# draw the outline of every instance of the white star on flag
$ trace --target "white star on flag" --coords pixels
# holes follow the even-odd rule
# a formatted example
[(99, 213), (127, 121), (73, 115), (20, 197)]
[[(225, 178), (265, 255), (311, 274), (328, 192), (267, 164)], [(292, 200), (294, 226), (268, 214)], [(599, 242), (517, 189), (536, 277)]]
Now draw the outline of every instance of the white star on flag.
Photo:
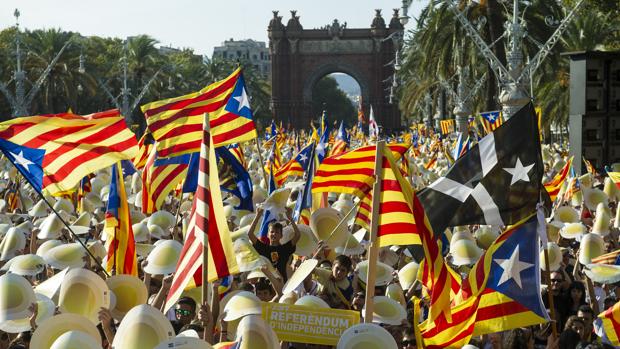
[(31, 161), (24, 157), (23, 152), (24, 151), (20, 151), (19, 155), (11, 152), (10, 153), (14, 158), (16, 163), (20, 165), (25, 168), (25, 170), (29, 172), (29, 170), (28, 166), (33, 164), (35, 163)]
[(239, 96), (233, 97), (234, 99), (238, 101), (239, 106), (238, 107), (238, 112), (242, 110), (245, 106), (246, 107), (249, 109), (250, 109), (249, 101), (245, 88), (242, 88), (241, 94)]
[(495, 261), (503, 270), (503, 272), (498, 283), (498, 286), (512, 279), (513, 279), (518, 286), (522, 289), (521, 277), (520, 275), (521, 271), (525, 270), (533, 266), (534, 264), (523, 262), (519, 259), (519, 246), (518, 244), (509, 259), (495, 259)]
[(303, 153), (302, 152), (299, 156), (299, 162), (301, 163), (305, 163), (305, 161), (306, 161), (308, 157)]
[(528, 173), (534, 165), (534, 163), (531, 164), (527, 166), (523, 166), (523, 165), (518, 157), (517, 156), (517, 161), (515, 167), (513, 168), (502, 168), (506, 171), (512, 175), (511, 184), (509, 185), (512, 185), (521, 180), (528, 182), (529, 182), (529, 178)]

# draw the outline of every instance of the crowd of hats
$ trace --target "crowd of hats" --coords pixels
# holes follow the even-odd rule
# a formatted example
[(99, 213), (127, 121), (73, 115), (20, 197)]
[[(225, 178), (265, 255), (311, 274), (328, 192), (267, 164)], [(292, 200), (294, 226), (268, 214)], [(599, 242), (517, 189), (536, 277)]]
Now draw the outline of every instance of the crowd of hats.
[[(164, 276), (174, 273), (181, 253), (192, 204), (192, 194), (169, 195), (162, 210), (149, 215), (141, 213), (142, 191), (139, 171), (125, 179), (137, 255), (140, 261), (140, 277), (125, 275), (105, 276), (98, 266), (106, 261), (105, 235), (102, 231), (110, 180), (110, 172), (102, 169), (91, 180), (91, 190), (81, 199), (79, 212), (74, 203), (66, 198), (45, 197), (78, 237), (71, 236), (61, 221), (28, 186), (20, 189), (21, 213), (7, 213), (7, 204), (1, 199), (0, 231), (0, 330), (13, 335), (32, 330), (30, 348), (102, 348), (103, 339), (98, 328), (100, 308), (109, 309), (117, 326), (112, 348), (212, 348), (194, 335), (177, 335), (165, 314), (149, 305), (149, 299), (157, 290), (149, 289), (142, 278), (145, 272), (160, 283)], [(549, 265), (551, 270), (561, 269), (563, 253), (567, 250), (574, 262), (584, 265), (586, 274), (596, 283), (614, 283), (620, 281), (620, 267), (607, 264), (592, 264), (593, 260), (611, 251), (607, 243), (613, 238), (617, 244), (617, 229), (620, 224), (620, 190), (607, 178), (587, 174), (580, 177), (581, 190), (574, 193), (567, 204), (556, 208), (547, 223)], [(322, 240), (328, 247), (319, 259), (333, 261), (338, 254), (352, 256), (361, 291), (368, 273), (368, 262), (365, 257), (369, 234), (354, 223), (355, 214), (347, 216), (343, 224), (338, 224), (360, 200), (350, 195), (330, 193), (328, 197), (329, 206), (312, 212), (308, 225), (298, 224), (301, 236), (296, 246), (294, 259), (302, 262), (291, 273), (278, 302), (316, 308), (330, 308), (328, 302), (314, 294), (300, 295), (295, 291), (319, 265), (319, 260), (310, 259)], [(393, 247), (380, 250), (375, 285), (383, 293), (375, 295), (373, 323), (353, 326), (343, 333), (337, 348), (396, 348), (398, 339), (386, 327), (398, 327), (410, 322), (411, 304), (408, 291), (421, 288), (418, 278), (419, 265), (408, 249)], [(278, 337), (261, 315), (261, 300), (253, 293), (236, 289), (236, 282), (221, 291), (219, 320), (227, 322), (229, 341), (242, 339), (241, 348), (280, 348)], [(279, 274), (269, 260), (256, 251), (248, 237), (250, 226), (255, 217), (253, 212), (236, 209), (240, 199), (228, 194), (224, 199), (224, 212), (227, 217), (242, 280), (266, 278), (262, 268), (266, 266), (273, 275)], [(498, 226), (459, 226), (446, 230), (449, 246), (448, 262), (463, 274), (473, 265), (500, 234)], [(256, 151), (247, 146), (248, 169), (254, 183), (253, 202), (271, 211), (279, 220), (283, 220), (286, 209), (294, 207), (304, 184), (300, 177), (289, 181), (269, 196)], [(447, 160), (440, 157), (434, 171), (423, 168), (429, 156), (422, 154), (418, 156), (406, 155), (418, 175), (411, 179), (414, 187), (421, 188), (444, 174), (448, 167)], [(544, 145), (543, 150), (547, 181), (563, 168), (567, 155)], [(10, 180), (17, 181), (17, 174), (5, 160), (0, 164), (3, 187)], [(294, 234), (292, 226), (285, 226), (281, 243), (291, 240)], [(199, 288), (183, 293), (201, 302)], [(589, 210), (594, 218), (592, 222), (582, 220), (584, 208)], [(35, 330), (30, 319), (34, 312), (32, 304), (36, 304)], [(541, 266), (545, 266), (544, 253), (541, 249)], [(88, 254), (76, 237), (89, 249)]]

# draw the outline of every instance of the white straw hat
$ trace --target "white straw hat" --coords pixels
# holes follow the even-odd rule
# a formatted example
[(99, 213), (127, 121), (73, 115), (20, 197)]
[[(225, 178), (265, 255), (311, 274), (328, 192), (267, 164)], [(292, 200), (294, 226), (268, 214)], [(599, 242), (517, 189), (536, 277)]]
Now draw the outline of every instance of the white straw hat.
[[(385, 296), (374, 296), (373, 323), (393, 325), (401, 325), (403, 320), (407, 318), (406, 309), (397, 301)], [(362, 313), (366, 312), (362, 309)]]
[(148, 292), (145, 284), (138, 277), (131, 275), (113, 275), (105, 281), (111, 291), (114, 295), (116, 300), (115, 306), (110, 309), (113, 317), (118, 320), (121, 320), (129, 310), (136, 306), (147, 302)]
[(255, 314), (260, 315), (262, 311), (260, 299), (252, 293), (245, 291), (241, 291), (232, 296), (226, 304), (224, 310), (225, 315), (223, 319), (226, 321), (230, 321), (235, 320), (247, 315)]
[(306, 295), (296, 300), (295, 305), (305, 306), (310, 307), (315, 309), (320, 308), (330, 308), (330, 306), (322, 299), (316, 296), (312, 295)]
[(337, 345), (337, 349), (398, 349), (397, 343), (391, 334), (386, 330), (378, 325), (366, 323), (362, 323), (353, 326), (344, 331)]
[(239, 349), (278, 349), (281, 347), (277, 336), (273, 330), (262, 317), (255, 315), (249, 315), (241, 319), (237, 328), (237, 340), (241, 341)]
[(154, 275), (166, 275), (174, 272), (183, 247), (182, 244), (175, 240), (163, 240), (157, 244), (153, 250), (149, 254), (147, 258), (148, 263), (144, 269), (145, 272)]
[(121, 322), (115, 335), (112, 347), (116, 349), (150, 349), (154, 348), (162, 342), (170, 339), (174, 337), (174, 330), (170, 322), (160, 311), (149, 305), (138, 305), (130, 310), (125, 316)]
[(80, 315), (69, 313), (64, 313), (51, 317), (39, 324), (32, 336), (30, 344), (30, 348), (34, 349), (41, 348), (50, 348), (57, 339), (63, 334), (70, 331), (80, 331), (86, 333), (94, 338), (97, 343), (101, 343), (101, 336), (96, 326), (86, 318)]
[[(56, 308), (56, 306), (53, 301), (49, 298), (41, 294), (35, 294), (36, 298), (37, 308), (37, 315), (35, 322), (38, 324), (53, 316)], [(29, 317), (23, 318), (23, 319), (0, 321), (0, 330), (9, 333), (18, 333), (32, 330)]]
[[(393, 268), (381, 262), (377, 262), (376, 267), (376, 275), (375, 286), (384, 286), (391, 282), (393, 278)], [(367, 279), (368, 267), (368, 260), (364, 260), (356, 265), (356, 270), (359, 276), (359, 280), (364, 283), (365, 283)]]
[(29, 317), (32, 313), (29, 309), (30, 305), (36, 302), (35, 294), (29, 282), (24, 277), (11, 273), (0, 276), (0, 323), (1, 323), (7, 320), (16, 320)]
[(67, 331), (58, 337), (53, 343), (50, 349), (101, 349), (102, 347), (100, 342), (97, 342), (95, 338), (89, 334), (81, 331)]
[(17, 252), (24, 249), (26, 244), (26, 237), (24, 233), (14, 228), (10, 228), (2, 239), (0, 243), (0, 261), (6, 261), (11, 259), (18, 254)]
[(63, 269), (67, 267), (74, 268), (80, 268), (84, 266), (86, 262), (85, 259), (87, 253), (84, 247), (78, 243), (70, 243), (68, 244), (62, 244), (51, 249), (46, 252), (43, 257), (47, 264), (57, 269)]
[(104, 280), (92, 271), (85, 269), (76, 268), (68, 271), (61, 285), (60, 290), (58, 304), (59, 310), (64, 313), (73, 313), (81, 315), (87, 318), (95, 324), (99, 323), (98, 314), (101, 308), (109, 308), (110, 304), (110, 291)]
[(24, 276), (32, 276), (40, 273), (44, 270), (45, 266), (45, 262), (43, 258), (35, 254), (26, 254), (24, 255), (19, 255), (11, 259), (11, 264), (9, 268), (9, 272), (19, 275)]

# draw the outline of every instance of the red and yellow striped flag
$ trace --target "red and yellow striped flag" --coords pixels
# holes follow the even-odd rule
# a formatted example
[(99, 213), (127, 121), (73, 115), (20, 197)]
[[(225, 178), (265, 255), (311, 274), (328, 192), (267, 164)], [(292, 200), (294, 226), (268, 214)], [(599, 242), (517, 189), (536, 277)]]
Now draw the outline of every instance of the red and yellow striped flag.
[[(312, 193), (325, 193), (329, 192), (344, 193), (349, 193), (361, 198), (372, 189), (372, 185), (374, 181), (374, 166), (376, 151), (376, 145), (371, 145), (358, 148), (338, 156), (325, 158), (316, 172), (312, 186)], [(399, 159), (408, 150), (408, 145), (404, 144), (392, 144), (387, 146), (392, 152), (395, 159)]]
[(128, 129), (124, 119), (116, 109), (83, 116), (66, 113), (62, 114), (32, 116), (13, 119), (0, 123), (0, 138), (24, 147), (38, 149), (46, 151), (42, 163), (43, 175), (41, 189), (44, 193), (52, 194), (72, 192), (83, 177), (100, 169), (108, 167), (117, 162), (126, 159), (130, 160), (134, 158), (138, 149), (137, 141), (133, 132)]
[(147, 143), (146, 140), (148, 136), (148, 132), (145, 133), (138, 142), (138, 151), (132, 162), (134, 166), (138, 171), (145, 167), (150, 154), (154, 144)]
[[(223, 208), (217, 164), (212, 138), (209, 132), (209, 125), (205, 119), (203, 134), (203, 140), (200, 152), (198, 183), (187, 230), (187, 234), (171, 287), (166, 300), (165, 311), (171, 308), (177, 301), (184, 289), (199, 286), (204, 282), (210, 282), (226, 276), (235, 274), (239, 272)], [(207, 270), (208, 280), (202, 280), (203, 259), (207, 261)], [(203, 247), (207, 242), (208, 252), (206, 259), (203, 253)]]
[(205, 113), (209, 113), (211, 130), (215, 147), (247, 141), (256, 138), (257, 134), (249, 107), (249, 99), (247, 95), (241, 69), (240, 67), (223, 80), (214, 83), (197, 92), (178, 97), (145, 104), (141, 108), (145, 115), (149, 130), (158, 144), (159, 157), (167, 157), (199, 151), (202, 137), (202, 123)]
[(549, 182), (544, 184), (544, 186), (550, 197), (551, 201), (555, 201), (561, 190), (570, 171), (572, 165), (573, 157), (571, 157), (567, 162), (561, 171), (555, 175), (553, 179)]
[(620, 189), (620, 172), (607, 172), (608, 175), (613, 183)]
[(613, 346), (620, 346), (620, 301), (610, 308), (609, 308), (597, 316), (602, 320), (602, 321), (605, 334), (607, 338)]
[(174, 163), (174, 162), (158, 165), (156, 165), (157, 155), (157, 146), (152, 146), (150, 154), (142, 173), (142, 212), (147, 214), (152, 213), (160, 209), (169, 193), (177, 187), (187, 175), (187, 171), (189, 166), (189, 162), (185, 163)]

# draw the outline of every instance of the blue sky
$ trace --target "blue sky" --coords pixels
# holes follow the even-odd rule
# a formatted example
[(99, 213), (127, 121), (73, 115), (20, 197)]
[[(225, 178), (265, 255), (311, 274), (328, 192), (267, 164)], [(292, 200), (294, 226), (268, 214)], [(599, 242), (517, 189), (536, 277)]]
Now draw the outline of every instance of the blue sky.
[[(147, 34), (158, 40), (162, 45), (194, 49), (196, 53), (211, 55), (214, 47), (231, 38), (238, 39), (250, 38), (261, 41), (268, 41), (266, 29), (272, 14), (272, 10), (279, 10), (285, 24), (291, 16), (289, 10), (297, 10), (302, 26), (307, 29), (320, 27), (332, 22), (335, 17), (342, 23), (346, 21), (348, 28), (368, 28), (374, 16), (374, 9), (382, 9), (384, 19), (388, 22), (392, 14), (392, 8), (398, 8), (402, 5), (400, 0), (257, 0), (228, 0), (224, 1), (202, 0), (109, 0), (103, 1), (81, 0), (0, 0), (0, 31), (15, 24), (13, 14), (15, 7), (21, 11), (20, 23), (21, 27), (31, 29), (54, 28), (79, 32), (84, 35), (94, 35), (106, 37), (125, 37), (140, 34)], [(426, 2), (422, 0), (414, 0), (409, 15), (417, 15)], [(414, 26), (411, 20), (407, 28)]]

